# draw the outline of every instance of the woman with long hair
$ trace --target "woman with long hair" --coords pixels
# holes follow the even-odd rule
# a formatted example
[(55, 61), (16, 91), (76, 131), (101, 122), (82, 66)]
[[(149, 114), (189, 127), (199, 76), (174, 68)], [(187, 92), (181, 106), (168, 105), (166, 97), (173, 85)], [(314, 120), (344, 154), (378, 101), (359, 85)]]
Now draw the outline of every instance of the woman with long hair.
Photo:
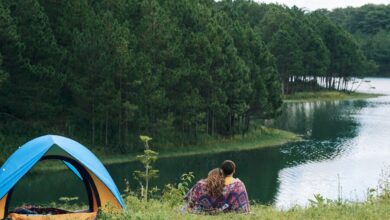
[(221, 212), (229, 206), (225, 202), (224, 195), (223, 195), (225, 184), (225, 178), (222, 169), (218, 168), (215, 168), (208, 173), (208, 177), (197, 182), (190, 190), (185, 197), (186, 204), (185, 209), (193, 213), (209, 213), (209, 214)]
[(206, 184), (206, 188), (208, 195), (212, 196), (213, 197), (219, 197), (223, 195), (224, 185), (225, 180), (222, 169), (218, 168), (216, 168), (210, 171), (209, 171), (207, 179), (205, 180)]

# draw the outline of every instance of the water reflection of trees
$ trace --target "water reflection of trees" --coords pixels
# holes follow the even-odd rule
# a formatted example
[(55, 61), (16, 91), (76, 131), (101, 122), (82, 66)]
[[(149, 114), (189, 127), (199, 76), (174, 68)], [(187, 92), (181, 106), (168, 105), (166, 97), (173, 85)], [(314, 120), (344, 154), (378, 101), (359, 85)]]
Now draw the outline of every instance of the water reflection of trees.
[(326, 159), (330, 159), (340, 154), (343, 150), (343, 143), (348, 140), (356, 136), (358, 131), (359, 123), (355, 118), (356, 114), (367, 105), (367, 101), (338, 101), (326, 102), (321, 101), (317, 102), (293, 103), (286, 103), (283, 108), (284, 112), (279, 118), (271, 122), (269, 125), (301, 134), (308, 140), (301, 143), (295, 143), (284, 146), (282, 152), (288, 166), (294, 165), (310, 161), (317, 161)]
[[(12, 193), (9, 210), (12, 210), (16, 207), (26, 204), (32, 204), (37, 206), (41, 205), (45, 206), (52, 202), (60, 202), (58, 199), (62, 197), (76, 197), (79, 199), (73, 202), (82, 205), (88, 205), (88, 196), (83, 182), (60, 161), (42, 161), (35, 167), (17, 183)], [(64, 166), (64, 171), (49, 171), (43, 172), (37, 171), (39, 164), (48, 163), (45, 165)]]

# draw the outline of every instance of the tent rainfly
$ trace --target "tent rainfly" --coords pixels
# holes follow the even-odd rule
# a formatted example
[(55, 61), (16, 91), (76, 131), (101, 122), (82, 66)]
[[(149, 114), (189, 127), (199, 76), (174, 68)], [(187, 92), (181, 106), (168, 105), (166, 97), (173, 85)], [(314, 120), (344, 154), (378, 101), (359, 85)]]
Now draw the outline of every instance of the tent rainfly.
[[(119, 191), (107, 170), (95, 155), (80, 143), (65, 137), (53, 135), (46, 135), (34, 139), (26, 143), (10, 156), (0, 169), (0, 219), (8, 218), (15, 219), (95, 219), (100, 208), (104, 209), (108, 206), (119, 211), (125, 207)], [(84, 212), (60, 214), (56, 215), (26, 215), (14, 213), (9, 213), (8, 207), (14, 187), (23, 176), (25, 176), (40, 160), (60, 160), (83, 181), (86, 188), (89, 199), (89, 210)]]

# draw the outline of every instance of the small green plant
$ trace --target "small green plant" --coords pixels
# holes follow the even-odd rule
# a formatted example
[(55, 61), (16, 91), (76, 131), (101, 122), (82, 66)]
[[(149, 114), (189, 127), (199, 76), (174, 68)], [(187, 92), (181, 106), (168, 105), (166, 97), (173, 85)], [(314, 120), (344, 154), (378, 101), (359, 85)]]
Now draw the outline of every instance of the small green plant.
[(106, 219), (118, 219), (120, 213), (116, 210), (111, 202), (108, 202), (105, 206), (104, 208), (99, 208), (99, 219), (105, 220)]
[(382, 171), (381, 177), (379, 181), (379, 197), (380, 197), (384, 199), (389, 199), (390, 197), (390, 168), (385, 169), (387, 170)]
[(151, 139), (153, 138), (143, 135), (141, 135), (140, 138), (141, 140), (144, 144), (146, 150), (149, 150), (150, 149), (149, 145), (149, 141), (153, 140)]
[(194, 178), (193, 172), (188, 172), (190, 173), (185, 173), (181, 175), (180, 182), (177, 184), (167, 184), (164, 189), (163, 192), (161, 200), (167, 202), (172, 206), (178, 205), (178, 204), (182, 202), (185, 195), (189, 190), (191, 185)]
[(74, 201), (76, 201), (80, 198), (78, 197), (60, 197), (59, 200), (65, 203), (68, 203)]
[(74, 203), (79, 200), (79, 197), (60, 197), (59, 199), (64, 207), (71, 207), (72, 205), (72, 203)]
[(367, 201), (368, 203), (372, 203), (376, 202), (378, 195), (377, 189), (371, 188), (369, 188), (367, 192)]
[(342, 187), (340, 181), (340, 176), (341, 175), (337, 174), (338, 180), (338, 195), (337, 199), (336, 204), (339, 205), (343, 204)]
[(144, 154), (140, 155), (137, 156), (137, 160), (141, 162), (144, 166), (144, 170), (142, 171), (138, 170), (134, 172), (134, 177), (138, 182), (140, 185), (140, 193), (142, 198), (146, 201), (148, 201), (148, 194), (152, 192), (152, 193), (155, 192), (155, 187), (154, 189), (150, 191), (149, 188), (149, 184), (150, 180), (158, 177), (158, 173), (159, 171), (155, 169), (153, 169), (153, 163), (155, 163), (158, 158), (158, 153), (152, 150), (150, 150), (149, 143), (149, 142), (153, 139), (147, 136), (140, 136), (141, 141), (144, 143), (145, 151), (144, 149)]
[(125, 177), (124, 181), (125, 183), (125, 190), (124, 188), (123, 193), (124, 197), (126, 197), (134, 194), (133, 193), (131, 190), (130, 185), (129, 179), (128, 181)]
[(314, 199), (309, 199), (310, 204), (312, 205), (310, 206), (317, 207), (324, 206), (327, 202), (327, 200), (320, 194), (314, 194)]

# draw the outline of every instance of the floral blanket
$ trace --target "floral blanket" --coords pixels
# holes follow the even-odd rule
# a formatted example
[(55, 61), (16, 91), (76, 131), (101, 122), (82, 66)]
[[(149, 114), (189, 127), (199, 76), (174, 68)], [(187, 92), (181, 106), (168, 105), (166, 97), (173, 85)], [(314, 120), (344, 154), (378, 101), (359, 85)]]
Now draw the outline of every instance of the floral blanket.
[(194, 213), (213, 213), (234, 211), (248, 213), (250, 209), (247, 192), (244, 183), (237, 178), (236, 181), (224, 187), (223, 195), (217, 198), (208, 195), (206, 189), (206, 182), (203, 180), (198, 181), (189, 191), (185, 197), (185, 200), (187, 203), (185, 208)]

